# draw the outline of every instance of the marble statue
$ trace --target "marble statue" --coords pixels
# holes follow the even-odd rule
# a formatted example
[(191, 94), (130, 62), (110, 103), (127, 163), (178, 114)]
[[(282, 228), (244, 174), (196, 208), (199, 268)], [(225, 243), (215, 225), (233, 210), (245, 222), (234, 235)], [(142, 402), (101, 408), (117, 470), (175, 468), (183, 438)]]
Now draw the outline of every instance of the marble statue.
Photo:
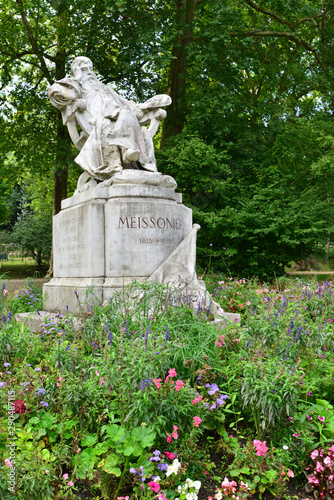
[(141, 104), (129, 101), (119, 95), (115, 91), (98, 80), (93, 70), (93, 65), (90, 59), (86, 57), (76, 57), (73, 62), (71, 68), (73, 78), (67, 77), (54, 83), (49, 89), (48, 94), (52, 104), (61, 111), (64, 125), (66, 125), (73, 142), (80, 152), (75, 160), (89, 176), (98, 181), (103, 181), (123, 172), (123, 169), (137, 169), (152, 172), (157, 172), (156, 162), (154, 152), (153, 138), (159, 126), (160, 121), (166, 117), (166, 111), (160, 108), (171, 104), (171, 98), (167, 95), (158, 95)]

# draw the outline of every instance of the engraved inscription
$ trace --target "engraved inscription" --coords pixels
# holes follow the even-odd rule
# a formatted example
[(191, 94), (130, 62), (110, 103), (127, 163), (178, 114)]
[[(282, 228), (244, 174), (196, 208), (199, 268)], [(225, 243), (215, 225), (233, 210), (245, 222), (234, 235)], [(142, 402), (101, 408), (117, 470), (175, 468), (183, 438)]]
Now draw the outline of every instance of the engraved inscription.
[(158, 218), (154, 217), (138, 216), (133, 216), (129, 217), (119, 217), (118, 225), (118, 229), (126, 228), (127, 229), (145, 229), (147, 228), (152, 229), (157, 228), (162, 230), (164, 229), (181, 230), (182, 226), (182, 221), (177, 218), (160, 217)]
[(139, 238), (140, 245), (141, 244), (151, 244), (155, 243), (162, 244), (170, 245), (174, 244), (174, 240), (170, 238)]

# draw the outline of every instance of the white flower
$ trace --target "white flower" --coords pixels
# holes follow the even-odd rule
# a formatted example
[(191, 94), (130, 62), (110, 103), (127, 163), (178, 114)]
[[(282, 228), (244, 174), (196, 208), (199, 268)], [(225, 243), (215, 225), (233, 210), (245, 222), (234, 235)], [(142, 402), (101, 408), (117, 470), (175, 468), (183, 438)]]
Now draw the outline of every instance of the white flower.
[(177, 491), (180, 492), (182, 491), (182, 488), (180, 484), (177, 488)]
[(194, 486), (196, 490), (197, 493), (200, 489), (201, 487), (201, 482), (199, 481), (194, 481)]
[(283, 447), (283, 450), (287, 450), (290, 448), (286, 445), (283, 445), (282, 449)]
[(186, 500), (193, 500), (192, 494), (191, 493), (187, 493), (186, 496)]
[(157, 475), (154, 479), (154, 483), (155, 482), (159, 483), (161, 480), (162, 479), (158, 476)]
[(219, 490), (215, 495), (214, 499), (215, 498), (217, 500), (221, 500), (222, 498), (222, 492)]
[(194, 482), (193, 481), (189, 479), (189, 482), (187, 479), (188, 485), (189, 489), (190, 488), (194, 487)]

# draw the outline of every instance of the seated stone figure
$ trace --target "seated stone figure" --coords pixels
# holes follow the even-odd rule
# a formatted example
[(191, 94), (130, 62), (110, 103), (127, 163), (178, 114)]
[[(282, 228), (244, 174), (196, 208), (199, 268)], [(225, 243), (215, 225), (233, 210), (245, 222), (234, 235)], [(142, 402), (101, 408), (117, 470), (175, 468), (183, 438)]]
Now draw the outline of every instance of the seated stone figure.
[(80, 151), (75, 160), (92, 178), (102, 181), (122, 172), (123, 168), (142, 169), (153, 172), (157, 171), (152, 139), (158, 128), (160, 121), (166, 117), (166, 112), (160, 107), (170, 105), (172, 99), (167, 95), (158, 95), (141, 104), (126, 100), (109, 87), (98, 80), (93, 70), (93, 65), (90, 59), (86, 57), (76, 57), (73, 62), (71, 68), (73, 78), (67, 77), (54, 83), (49, 89), (48, 94), (52, 104), (62, 112), (63, 123), (67, 126), (72, 140), (75, 145)]

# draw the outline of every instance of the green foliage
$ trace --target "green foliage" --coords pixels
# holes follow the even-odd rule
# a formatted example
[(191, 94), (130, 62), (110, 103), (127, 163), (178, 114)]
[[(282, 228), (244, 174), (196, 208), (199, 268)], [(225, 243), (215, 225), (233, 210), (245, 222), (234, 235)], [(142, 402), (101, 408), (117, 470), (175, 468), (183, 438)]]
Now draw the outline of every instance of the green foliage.
[(50, 257), (52, 241), (52, 223), (50, 214), (46, 213), (26, 213), (21, 216), (15, 226), (12, 235), (13, 241), (21, 245), (23, 249), (30, 253), (39, 266), (41, 266), (43, 260), (48, 260)]

